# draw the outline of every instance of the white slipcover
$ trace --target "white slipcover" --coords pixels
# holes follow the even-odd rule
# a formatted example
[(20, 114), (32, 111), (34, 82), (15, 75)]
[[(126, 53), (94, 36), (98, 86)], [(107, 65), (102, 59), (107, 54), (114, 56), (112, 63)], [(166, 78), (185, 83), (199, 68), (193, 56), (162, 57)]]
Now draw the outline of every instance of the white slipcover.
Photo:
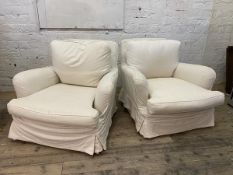
[[(13, 118), (9, 133), (9, 138), (16, 140), (20, 140), (32, 142), (53, 147), (85, 152), (91, 155), (106, 150), (106, 142), (109, 130), (112, 120), (112, 114), (116, 111), (115, 94), (118, 75), (117, 62), (117, 44), (110, 41), (86, 40), (67, 40), (63, 41), (56, 41), (52, 42), (52, 47), (56, 47), (54, 43), (59, 43), (57, 47), (51, 50), (61, 49), (63, 53), (68, 54), (61, 58), (56, 52), (56, 67), (59, 61), (58, 58), (64, 61), (68, 57), (71, 48), (72, 55), (73, 61), (78, 61), (73, 74), (77, 74), (81, 72), (82, 76), (75, 76), (68, 78), (69, 83), (64, 83), (60, 82), (59, 77), (55, 72), (53, 67), (49, 67), (25, 71), (18, 74), (14, 77), (13, 81), (16, 93), (18, 98), (11, 100), (8, 104), (8, 110)], [(79, 47), (79, 43), (84, 43), (87, 48), (89, 44), (93, 46), (93, 43), (100, 43), (104, 45), (104, 49), (106, 48), (110, 49), (110, 56), (105, 56), (101, 58), (103, 64), (96, 65), (96, 74), (94, 73), (95, 69), (91, 58), (83, 57), (81, 61), (78, 59), (79, 51), (74, 54), (75, 47)], [(90, 84), (86, 84), (86, 78), (93, 78)], [(79, 67), (83, 65), (90, 73), (82, 74), (86, 69)], [(81, 84), (87, 86), (78, 86), (76, 80), (80, 79)], [(87, 61), (91, 61), (89, 69)], [(109, 68), (103, 71), (102, 67), (107, 67)], [(101, 49), (96, 51), (98, 56)], [(91, 52), (96, 52), (92, 48)], [(95, 55), (95, 53), (91, 53), (90, 55)], [(68, 67), (64, 68), (68, 71)], [(64, 73), (59, 69), (60, 73)], [(110, 64), (108, 66), (104, 63)], [(71, 82), (73, 78), (74, 83)]]
[[(214, 70), (205, 66), (188, 64), (182, 63), (178, 63), (178, 56), (180, 44), (178, 41), (155, 39), (145, 39), (137, 40), (132, 39), (130, 40), (123, 40), (121, 44), (122, 73), (123, 85), (120, 94), (120, 99), (128, 110), (135, 121), (137, 131), (146, 138), (151, 138), (163, 135), (171, 134), (199, 128), (214, 126), (214, 107), (223, 104), (224, 100), (224, 94), (220, 92), (210, 90), (212, 87), (216, 77)], [(134, 52), (133, 54), (126, 52)]]
[(91, 86), (96, 87), (101, 78), (108, 72), (110, 71), (111, 67), (111, 49), (109, 45), (105, 42), (100, 40), (101, 41), (95, 40), (69, 40), (63, 41), (55, 40), (50, 43), (50, 54), (53, 62), (53, 66), (55, 71), (58, 75), (62, 83), (72, 84), (86, 86)]
[(127, 48), (127, 52), (125, 54), (126, 59), (126, 63), (130, 66), (135, 67), (140, 71), (147, 77), (145, 78), (166, 77), (171, 77), (177, 65), (179, 52), (180, 43), (179, 41), (169, 40), (157, 40), (155, 43), (155, 40), (150, 40), (146, 41), (140, 40), (133, 40), (126, 42), (124, 46)]
[(210, 91), (201, 87), (183, 80), (175, 78), (156, 78), (154, 79), (148, 79), (150, 99), (148, 99), (147, 104), (147, 109), (150, 114), (162, 114), (190, 112), (200, 111), (206, 109), (220, 105), (223, 99), (222, 93), (217, 91)]

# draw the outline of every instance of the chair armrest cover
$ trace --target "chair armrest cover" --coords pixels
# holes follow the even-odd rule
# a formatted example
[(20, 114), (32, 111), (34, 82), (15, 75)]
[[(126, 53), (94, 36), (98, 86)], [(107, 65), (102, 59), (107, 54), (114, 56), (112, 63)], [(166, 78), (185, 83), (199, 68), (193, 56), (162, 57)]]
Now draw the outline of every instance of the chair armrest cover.
[(211, 68), (205, 66), (199, 65), (189, 64), (183, 63), (179, 63), (175, 71), (174, 76), (176, 78), (178, 78), (192, 83), (202, 87), (206, 89), (211, 90), (216, 78), (216, 74), (214, 70)]
[(112, 104), (112, 99), (113, 101), (115, 99), (115, 95), (117, 83), (118, 75), (118, 69), (116, 68), (114, 68), (102, 78), (98, 84), (96, 92), (94, 104), (94, 108), (98, 110), (99, 112), (104, 113), (107, 108), (109, 104)]
[(123, 78), (124, 90), (129, 96), (136, 104), (139, 107), (143, 107), (147, 105), (147, 101), (149, 97), (148, 83), (146, 77), (136, 68), (129, 66), (125, 64), (126, 65), (122, 65)]
[(41, 68), (33, 69), (21, 72), (17, 74), (13, 77), (13, 82), (14, 88), (16, 92), (17, 98), (24, 97), (32, 94), (43, 89), (58, 83), (59, 81), (59, 79), (56, 73), (54, 72), (52, 67), (43, 67), (45, 68)]

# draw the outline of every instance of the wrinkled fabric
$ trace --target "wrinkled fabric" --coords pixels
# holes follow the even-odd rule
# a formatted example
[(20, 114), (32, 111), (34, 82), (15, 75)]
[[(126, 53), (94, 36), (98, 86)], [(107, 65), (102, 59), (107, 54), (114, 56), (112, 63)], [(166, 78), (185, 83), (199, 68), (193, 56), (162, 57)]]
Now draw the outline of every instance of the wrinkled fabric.
[(32, 118), (32, 120), (37, 120), (56, 124), (57, 123), (63, 124), (78, 125), (84, 125), (88, 126), (89, 124), (96, 125), (97, 119), (99, 112), (92, 107), (95, 96), (96, 88), (76, 86), (64, 84), (59, 83), (59, 84), (54, 85), (26, 97), (12, 100), (8, 103), (8, 111), (12, 114), (16, 116), (18, 114), (27, 118)]
[(190, 64), (184, 63), (179, 63), (177, 66), (176, 70), (174, 73), (174, 77), (177, 78), (187, 81), (202, 87), (206, 89), (211, 90), (213, 85), (216, 78), (216, 74), (214, 70), (211, 68), (205, 66), (199, 65)]
[(214, 126), (214, 108), (211, 108), (206, 110), (194, 112), (181, 113), (173, 114), (149, 114), (146, 108), (147, 107), (141, 107), (139, 108), (135, 106), (133, 100), (128, 97), (124, 92), (125, 91), (121, 91), (120, 96), (120, 100), (124, 103), (124, 107), (128, 109), (132, 118), (134, 119), (136, 128), (139, 133), (145, 138), (150, 138), (157, 137), (163, 135), (167, 135), (182, 132), (199, 128), (211, 127)]
[(31, 119), (25, 118), (22, 116), (13, 116), (13, 121), (11, 125), (10, 130), (8, 137), (15, 140), (21, 140), (29, 142), (32, 142), (43, 145), (59, 148), (85, 152), (91, 155), (95, 152), (95, 146), (96, 128), (90, 127), (74, 126), (66, 124), (58, 124), (43, 122)]
[(53, 64), (54, 69), (58, 75), (62, 83), (72, 84), (76, 85), (96, 87), (103, 76), (110, 71), (112, 67), (111, 64), (111, 49), (109, 45), (104, 41), (92, 40), (67, 40), (63, 41), (57, 40), (53, 40), (50, 45), (50, 52)]
[[(132, 55), (125, 53), (129, 51), (127, 48), (129, 43), (135, 42), (134, 39), (122, 41), (121, 49), (122, 67), (121, 65), (122, 75), (122, 87), (119, 98), (123, 102), (124, 107), (128, 109), (132, 118), (134, 119), (137, 131), (146, 138), (151, 138), (159, 136), (182, 132), (194, 129), (214, 126), (214, 107), (215, 107), (224, 103), (224, 94), (220, 92), (207, 90), (214, 84), (215, 74), (211, 69), (204, 66), (178, 63), (178, 67), (175, 67), (174, 72), (170, 77), (158, 77), (154, 76), (149, 78), (138, 68), (129, 64), (127, 55)], [(156, 43), (161, 41), (155, 39), (148, 41)], [(161, 70), (157, 67), (160, 65), (154, 65), (154, 69)], [(144, 62), (141, 66), (147, 65)], [(166, 44), (166, 39), (162, 41)]]
[(32, 94), (43, 89), (56, 84), (59, 83), (59, 78), (55, 72), (54, 71), (52, 67), (43, 67), (45, 68), (41, 68), (33, 69), (21, 72), (17, 74), (13, 77), (13, 85), (18, 99), (19, 98), (24, 97)]
[(193, 112), (208, 109), (222, 104), (224, 100), (224, 96), (223, 93), (216, 91), (211, 91), (191, 83), (190, 82), (175, 78), (156, 78), (154, 79), (148, 79), (150, 98), (147, 102), (147, 109), (150, 114), (167, 114), (171, 113), (172, 114), (176, 113)]
[(135, 67), (141, 72), (145, 75), (146, 78), (167, 77), (171, 77), (178, 63), (178, 59), (179, 53), (180, 43), (179, 41), (171, 40), (161, 40), (157, 39), (159, 40), (130, 40), (127, 42), (122, 42), (122, 47), (125, 47), (125, 50), (126, 64), (130, 66)]
[[(88, 87), (59, 83), (59, 79), (55, 72), (51, 68), (49, 71), (43, 72), (43, 68), (37, 72), (38, 74), (27, 75), (34, 71), (32, 70), (28, 71), (27, 73), (16, 75), (18, 81), (14, 84), (16, 92), (20, 92), (22, 94), (23, 98), (14, 99), (8, 103), (8, 110), (13, 118), (8, 137), (15, 140), (21, 140), (40, 144), (58, 148), (67, 149), (84, 152), (91, 155), (107, 149), (106, 143), (109, 130), (112, 123), (112, 116), (116, 111), (115, 94), (118, 76), (117, 62), (118, 56), (118, 48), (116, 43), (109, 41), (104, 41), (111, 49), (111, 53), (110, 63), (112, 68), (101, 78), (96, 87)], [(37, 79), (41, 80), (36, 83), (41, 88), (36, 89), (30, 86)], [(53, 77), (53, 81), (44, 82), (43, 79), (46, 81), (47, 77), (44, 75), (50, 75)], [(24, 84), (24, 77), (26, 77), (27, 83)], [(24, 88), (17, 89), (23, 85)]]

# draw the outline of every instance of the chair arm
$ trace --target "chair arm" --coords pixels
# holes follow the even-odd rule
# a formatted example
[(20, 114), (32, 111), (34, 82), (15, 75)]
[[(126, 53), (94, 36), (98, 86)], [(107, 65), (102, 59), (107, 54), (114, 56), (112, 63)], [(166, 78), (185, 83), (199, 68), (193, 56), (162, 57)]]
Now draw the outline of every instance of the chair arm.
[(205, 66), (199, 65), (189, 64), (183, 63), (179, 63), (175, 71), (174, 76), (176, 78), (178, 78), (192, 83), (202, 87), (206, 89), (211, 90), (216, 78), (216, 74), (214, 70), (211, 68)]
[(104, 113), (109, 104), (111, 104), (111, 101), (114, 100), (115, 100), (115, 96), (118, 77), (118, 69), (116, 68), (114, 68), (102, 78), (98, 84), (96, 92), (94, 104), (94, 108), (98, 110), (99, 112)]
[(59, 79), (57, 75), (54, 71), (52, 67), (43, 67), (45, 68), (41, 68), (33, 69), (21, 72), (17, 74), (13, 77), (13, 85), (16, 92), (17, 98), (24, 97), (32, 94), (43, 89), (58, 83), (59, 81)]
[(122, 65), (122, 67), (124, 90), (129, 97), (130, 98), (135, 102), (138, 107), (141, 107), (146, 106), (149, 95), (148, 83), (146, 77), (137, 69), (133, 67), (126, 65)]

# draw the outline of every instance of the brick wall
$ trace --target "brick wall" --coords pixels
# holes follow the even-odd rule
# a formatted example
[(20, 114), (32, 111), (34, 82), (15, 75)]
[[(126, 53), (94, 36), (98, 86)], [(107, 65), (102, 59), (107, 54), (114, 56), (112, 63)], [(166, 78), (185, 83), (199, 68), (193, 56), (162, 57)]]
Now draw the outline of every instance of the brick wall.
[[(164, 37), (170, 39), (176, 39), (182, 41), (181, 54), (180, 60), (184, 62), (209, 65), (217, 71), (218, 77), (218, 82), (224, 81), (224, 51), (227, 44), (225, 41), (229, 39), (232, 32), (231, 23), (227, 29), (220, 25), (215, 26), (219, 32), (217, 36), (217, 42), (215, 42), (215, 35), (212, 35), (215, 21), (215, 12), (225, 19), (225, 9), (222, 13), (223, 4), (229, 5), (232, 0), (227, 0), (223, 1), (217, 0), (214, 4), (213, 0), (146, 0), (125, 0), (125, 10), (124, 29), (119, 31), (117, 30), (56, 30), (39, 30), (38, 21), (35, 5), (35, 0), (1, 0), (0, 3), (0, 91), (7, 91), (12, 89), (11, 79), (16, 73), (28, 69), (50, 65), (51, 63), (48, 57), (48, 45), (50, 41), (54, 39), (77, 38), (107, 39), (114, 40), (118, 42), (122, 39), (136, 37)], [(219, 46), (222, 44), (216, 44), (221, 41), (224, 42), (224, 48), (222, 45), (220, 51), (215, 50), (215, 45)], [(228, 21), (232, 14), (229, 9), (229, 14), (227, 13), (226, 21)], [(224, 33), (224, 38), (220, 37), (220, 33)], [(221, 20), (217, 20), (218, 25)]]
[(227, 46), (232, 45), (233, 43), (232, 36), (233, 38), (233, 0), (215, 0), (214, 6), (213, 7), (212, 14), (209, 27), (207, 40), (205, 52), (203, 59), (203, 64), (207, 65), (215, 69), (215, 70), (217, 74), (217, 81), (215, 82), (221, 82), (225, 81), (225, 76), (226, 50)]

